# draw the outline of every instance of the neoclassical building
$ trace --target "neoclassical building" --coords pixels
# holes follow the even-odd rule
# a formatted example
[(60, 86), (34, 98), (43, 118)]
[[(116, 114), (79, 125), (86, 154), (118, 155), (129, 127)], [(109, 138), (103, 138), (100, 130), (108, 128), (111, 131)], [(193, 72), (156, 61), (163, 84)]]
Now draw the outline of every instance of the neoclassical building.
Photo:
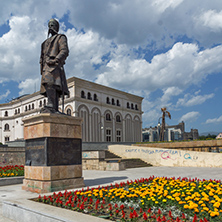
[[(141, 110), (143, 98), (138, 96), (88, 81), (74, 77), (67, 80), (70, 93), (70, 96), (65, 98), (64, 112), (69, 115), (83, 118), (82, 132), (84, 142), (136, 142), (142, 140), (142, 110)], [(5, 142), (23, 139), (23, 124), (22, 119), (26, 117), (40, 113), (40, 110), (46, 103), (47, 98), (45, 98), (37, 92), (32, 94), (22, 96), (12, 100), (8, 103), (0, 104), (0, 142), (4, 144)], [(60, 110), (61, 108), (62, 101), (60, 101)]]

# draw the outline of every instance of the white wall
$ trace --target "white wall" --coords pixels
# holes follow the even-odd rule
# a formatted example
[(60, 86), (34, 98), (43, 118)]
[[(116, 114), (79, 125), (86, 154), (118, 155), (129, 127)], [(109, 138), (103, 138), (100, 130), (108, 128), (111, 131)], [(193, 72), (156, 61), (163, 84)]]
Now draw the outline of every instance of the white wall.
[(123, 158), (139, 158), (146, 162), (151, 164), (154, 166), (166, 166), (197, 167), (222, 167), (222, 153), (199, 152), (191, 151), (186, 151), (174, 149), (168, 149), (154, 148), (134, 146), (116, 145), (110, 145), (108, 148), (110, 152), (112, 152), (117, 155), (121, 156)]

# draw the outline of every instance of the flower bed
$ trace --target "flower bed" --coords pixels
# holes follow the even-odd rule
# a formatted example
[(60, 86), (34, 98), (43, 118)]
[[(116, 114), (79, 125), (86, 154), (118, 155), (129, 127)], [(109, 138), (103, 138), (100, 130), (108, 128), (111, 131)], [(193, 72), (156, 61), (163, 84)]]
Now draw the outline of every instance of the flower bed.
[(33, 200), (40, 202), (85, 213), (96, 216), (105, 218), (116, 221), (156, 221), (160, 222), (164, 221), (168, 222), (172, 221), (181, 222), (193, 222), (222, 221), (222, 208), (221, 204), (222, 200), (222, 186), (221, 181), (213, 180), (204, 180), (183, 178), (174, 179), (176, 178), (154, 177), (132, 181), (122, 182), (121, 183), (104, 187), (90, 188), (80, 190), (61, 193), (62, 192), (48, 196), (40, 196)]
[(7, 165), (9, 166), (0, 167), (0, 178), (7, 177), (13, 177), (20, 176), (24, 176), (24, 166), (22, 165), (18, 166), (18, 165), (13, 166), (11, 165)]

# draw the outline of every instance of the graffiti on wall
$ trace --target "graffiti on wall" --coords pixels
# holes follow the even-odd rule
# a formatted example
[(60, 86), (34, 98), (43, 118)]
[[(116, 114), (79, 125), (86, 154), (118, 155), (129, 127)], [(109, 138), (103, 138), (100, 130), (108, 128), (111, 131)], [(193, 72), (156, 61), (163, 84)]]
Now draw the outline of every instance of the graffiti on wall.
[(130, 149), (125, 149), (125, 152), (128, 153), (138, 153), (151, 155), (154, 154), (160, 154), (160, 157), (164, 160), (175, 160), (179, 158), (180, 157), (184, 158), (186, 160), (190, 161), (195, 161), (199, 158), (198, 157), (197, 155), (191, 155), (190, 153), (186, 153), (183, 155), (180, 150), (163, 149), (155, 150), (151, 150), (139, 148), (128, 148)]

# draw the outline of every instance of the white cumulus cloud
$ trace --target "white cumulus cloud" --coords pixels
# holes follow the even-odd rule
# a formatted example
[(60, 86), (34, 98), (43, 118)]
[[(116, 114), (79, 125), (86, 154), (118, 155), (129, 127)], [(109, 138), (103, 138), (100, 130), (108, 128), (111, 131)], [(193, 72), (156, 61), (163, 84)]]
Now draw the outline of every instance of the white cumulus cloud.
[(214, 93), (203, 95), (196, 95), (200, 92), (196, 93), (195, 95), (187, 94), (184, 95), (184, 98), (182, 98), (178, 99), (176, 106), (178, 107), (179, 106), (184, 106), (188, 107), (190, 106), (199, 105), (205, 102), (205, 101), (214, 97)]
[(180, 118), (180, 123), (182, 121), (187, 122), (191, 122), (192, 120), (192, 122), (196, 121), (196, 120), (200, 115), (200, 113), (196, 111), (192, 111), (190, 112), (189, 112), (184, 115)]
[(211, 119), (207, 119), (206, 122), (206, 124), (208, 124), (221, 123), (222, 121), (222, 116), (219, 116), (221, 117)]
[(19, 95), (21, 95), (33, 93), (37, 91), (39, 91), (40, 81), (39, 81), (40, 79), (38, 78), (36, 79), (27, 79), (21, 82), (20, 82), (19, 86), (18, 86), (20, 90)]
[(3, 98), (7, 98), (10, 93), (10, 90), (7, 90), (5, 93), (0, 95), (0, 100), (5, 99)]

